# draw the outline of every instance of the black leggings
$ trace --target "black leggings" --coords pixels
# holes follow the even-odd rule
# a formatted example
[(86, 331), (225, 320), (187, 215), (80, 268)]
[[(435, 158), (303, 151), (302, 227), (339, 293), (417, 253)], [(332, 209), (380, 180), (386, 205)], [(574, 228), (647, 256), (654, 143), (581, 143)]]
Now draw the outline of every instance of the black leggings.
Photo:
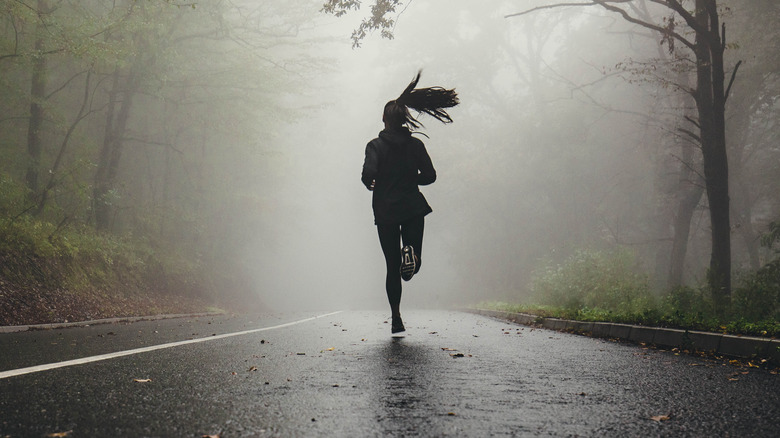
[(421, 255), (424, 225), (424, 216), (420, 216), (403, 223), (390, 225), (377, 225), (379, 239), (386, 262), (387, 271), (386, 278), (386, 291), (393, 316), (400, 316), (401, 284), (400, 270), (401, 260), (401, 249), (400, 242), (403, 241), (403, 245), (411, 245), (418, 258), (417, 268), (415, 272), (419, 271), (421, 260)]

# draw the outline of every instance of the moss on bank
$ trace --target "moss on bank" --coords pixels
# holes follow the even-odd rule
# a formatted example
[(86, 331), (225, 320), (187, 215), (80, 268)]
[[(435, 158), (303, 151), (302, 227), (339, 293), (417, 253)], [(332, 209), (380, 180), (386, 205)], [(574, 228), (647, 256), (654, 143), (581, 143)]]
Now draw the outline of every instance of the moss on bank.
[(99, 234), (88, 228), (63, 228), (25, 216), (0, 220), (0, 325), (36, 324), (83, 320), (121, 316), (135, 316), (168, 313), (200, 312), (213, 305), (214, 287), (198, 260), (188, 259), (145, 242)]

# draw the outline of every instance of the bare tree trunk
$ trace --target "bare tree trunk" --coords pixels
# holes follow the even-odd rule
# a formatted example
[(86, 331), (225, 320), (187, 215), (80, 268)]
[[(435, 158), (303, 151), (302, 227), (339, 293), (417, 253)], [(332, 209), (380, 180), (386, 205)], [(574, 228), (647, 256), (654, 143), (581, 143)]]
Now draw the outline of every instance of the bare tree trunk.
[(753, 217), (752, 213), (754, 202), (750, 185), (746, 178), (745, 173), (747, 164), (744, 157), (744, 146), (748, 141), (750, 130), (751, 116), (754, 110), (749, 106), (731, 109), (730, 128), (727, 139), (730, 146), (729, 152), (730, 170), (730, 187), (732, 198), (732, 219), (736, 221), (734, 227), (740, 235), (743, 240), (751, 269), (758, 270), (761, 265), (759, 253), (759, 238), (753, 225)]
[(759, 236), (757, 235), (752, 223), (752, 205), (751, 196), (749, 188), (742, 180), (739, 175), (734, 175), (736, 184), (732, 184), (732, 188), (736, 191), (735, 196), (735, 202), (732, 204), (734, 208), (734, 212), (738, 221), (738, 231), (744, 242), (749, 259), (751, 269), (758, 270), (761, 266), (759, 251)]
[(49, 194), (56, 184), (56, 179), (58, 171), (64, 157), (69, 141), (77, 126), (84, 118), (87, 112), (87, 107), (90, 94), (89, 89), (90, 85), (91, 71), (87, 71), (84, 95), (80, 110), (75, 119), (67, 131), (61, 143), (59, 151), (55, 160), (49, 172), (49, 180), (46, 186), (40, 194), (37, 207), (34, 215), (39, 216), (43, 213)]
[(731, 256), (729, 195), (728, 190), (728, 167), (725, 136), (725, 101), (723, 57), (724, 48), (721, 39), (717, 9), (715, 0), (696, 0), (696, 17), (701, 27), (708, 29), (709, 33), (697, 32), (696, 56), (697, 60), (697, 86), (696, 97), (701, 133), (704, 170), (712, 231), (711, 239), (712, 247), (708, 281), (717, 308), (720, 313), (724, 312), (730, 302), (731, 284)]
[[(123, 147), (123, 138), (129, 117), (134, 95), (138, 86), (137, 75), (132, 69), (126, 81), (121, 82), (118, 66), (114, 73), (112, 89), (110, 93), (105, 132), (96, 173), (93, 194), (93, 204), (96, 229), (106, 231), (110, 229), (113, 210), (113, 200), (110, 192), (114, 189)], [(122, 97), (121, 101), (117, 100), (120, 93)], [(126, 87), (120, 91), (120, 84)], [(116, 110), (118, 104), (120, 110)]]
[[(37, 196), (39, 188), (39, 176), (42, 146), (41, 131), (44, 118), (44, 103), (46, 99), (45, 92), (47, 83), (46, 72), (46, 61), (44, 52), (43, 25), (37, 24), (35, 31), (35, 40), (34, 47), (35, 57), (32, 67), (30, 102), (30, 114), (27, 139), (28, 164), (26, 174), (26, 184), (32, 197)], [(48, 8), (46, 0), (38, 0), (37, 6), (39, 14), (47, 14)]]
[(704, 193), (704, 187), (696, 182), (697, 177), (691, 167), (693, 163), (693, 144), (687, 143), (682, 145), (683, 151), (683, 158), (679, 191), (679, 200), (674, 221), (674, 234), (667, 282), (667, 286), (671, 289), (681, 286), (683, 282), (683, 275), (690, 233), (690, 227), (693, 215)]

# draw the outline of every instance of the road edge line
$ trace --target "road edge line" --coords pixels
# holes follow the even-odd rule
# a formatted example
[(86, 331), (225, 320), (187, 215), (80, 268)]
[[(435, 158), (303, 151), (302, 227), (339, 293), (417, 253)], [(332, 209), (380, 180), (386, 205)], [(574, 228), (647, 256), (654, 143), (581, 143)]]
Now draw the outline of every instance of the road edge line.
[(56, 323), (30, 324), (22, 325), (0, 326), (0, 334), (13, 333), (36, 330), (48, 330), (90, 326), (95, 325), (121, 323), (130, 323), (146, 321), (154, 321), (167, 319), (211, 317), (225, 315), (227, 312), (202, 312), (200, 313), (178, 314), (169, 314), (119, 317), (80, 321)]
[(307, 322), (341, 313), (343, 311), (337, 311), (329, 313), (273, 326), (205, 337), (156, 345), (117, 352), (58, 362), (5, 371), (0, 372), (0, 380), (12, 377), (55, 369), (101, 361), (148, 352), (214, 340), (249, 334), (283, 328)]

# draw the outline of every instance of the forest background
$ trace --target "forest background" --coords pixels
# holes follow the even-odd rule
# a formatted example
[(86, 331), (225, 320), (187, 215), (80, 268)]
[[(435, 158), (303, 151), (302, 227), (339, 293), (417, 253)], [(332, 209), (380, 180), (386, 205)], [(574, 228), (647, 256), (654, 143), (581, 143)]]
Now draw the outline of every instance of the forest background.
[[(729, 175), (733, 286), (726, 305), (718, 305), (707, 285), (712, 237), (695, 102), (695, 64), (691, 50), (603, 8), (555, 8), (507, 18), (553, 1), (500, 1), (488, 7), (467, 1), (376, 2), (380, 8), (356, 12), (345, 2), (125, 0), (121, 1), (3, 0), (0, 15), (0, 325), (208, 309), (263, 310), (384, 307), (384, 265), (372, 222), (369, 195), (358, 181), (364, 146), (381, 128), (381, 108), (423, 67), (421, 86), (457, 87), (463, 104), (452, 112), (454, 125), (425, 124), (426, 142), (439, 174), (437, 183), (423, 190), (434, 208), (426, 223), (425, 270), (407, 289), (404, 306), (463, 306), (479, 302), (520, 303), (525, 310), (570, 316), (768, 334), (780, 334), (780, 265), (775, 251), (780, 213), (778, 125), (780, 6), (771, 0), (717, 1), (717, 15), (729, 31), (723, 58), (728, 80), (737, 69), (725, 111)], [(636, 0), (626, 9), (663, 28), (693, 38), (680, 16), (649, 1)]]

